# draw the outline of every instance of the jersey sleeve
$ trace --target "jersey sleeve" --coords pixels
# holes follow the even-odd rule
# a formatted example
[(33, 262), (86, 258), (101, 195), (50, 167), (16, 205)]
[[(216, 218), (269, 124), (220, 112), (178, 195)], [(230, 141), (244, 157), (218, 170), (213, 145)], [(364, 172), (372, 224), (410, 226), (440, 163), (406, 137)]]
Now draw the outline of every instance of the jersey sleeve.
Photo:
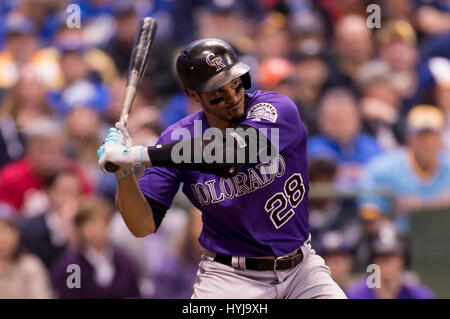
[(239, 124), (246, 125), (257, 129), (266, 136), (279, 153), (283, 152), (287, 147), (298, 145), (306, 139), (307, 135), (306, 129), (300, 118), (298, 110), (294, 102), (287, 97), (276, 93), (266, 93), (264, 102), (258, 103), (250, 107), (243, 122)]
[[(143, 175), (138, 181), (138, 185), (143, 195), (149, 199), (153, 200), (169, 208), (175, 196), (178, 191), (184, 175), (180, 170), (173, 168), (158, 167), (148, 166)], [(155, 144), (165, 144), (173, 142), (170, 138), (170, 134), (163, 134)]]

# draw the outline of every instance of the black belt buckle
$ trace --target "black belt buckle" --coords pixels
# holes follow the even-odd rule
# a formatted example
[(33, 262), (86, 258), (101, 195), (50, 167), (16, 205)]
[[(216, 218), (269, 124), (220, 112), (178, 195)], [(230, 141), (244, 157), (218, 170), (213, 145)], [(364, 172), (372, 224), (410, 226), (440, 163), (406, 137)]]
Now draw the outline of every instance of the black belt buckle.
[[(302, 261), (303, 257), (303, 255), (300, 249), (293, 255), (284, 256), (281, 256), (277, 257), (274, 261), (274, 265), (273, 270), (275, 271), (280, 270), (284, 270), (293, 268), (295, 266), (295, 261), (300, 254), (300, 262)], [(289, 264), (289, 266), (284, 268), (278, 268), (281, 267), (283, 262), (286, 262), (286, 260)]]
[[(292, 257), (294, 256), (284, 256), (286, 257), (281, 256), (279, 257), (277, 257), (274, 261), (274, 265), (273, 270), (275, 271), (279, 270), (283, 270), (291, 268), (292, 264)], [(289, 268), (278, 268), (281, 267), (283, 261), (289, 261), (290, 264)]]

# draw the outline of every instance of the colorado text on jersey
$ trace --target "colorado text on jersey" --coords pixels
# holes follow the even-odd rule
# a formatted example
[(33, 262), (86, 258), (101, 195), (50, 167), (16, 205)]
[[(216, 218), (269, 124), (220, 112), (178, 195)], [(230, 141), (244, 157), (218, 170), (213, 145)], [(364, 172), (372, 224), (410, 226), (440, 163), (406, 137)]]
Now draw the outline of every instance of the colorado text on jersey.
[(220, 178), (219, 183), (220, 192), (217, 192), (216, 185), (217, 179), (212, 179), (201, 183), (191, 184), (191, 188), (200, 205), (206, 205), (218, 203), (226, 199), (230, 199), (244, 195), (262, 188), (272, 183), (277, 178), (281, 177), (285, 174), (286, 166), (283, 156), (279, 154), (267, 163), (262, 163), (249, 168), (246, 171), (229, 178)]

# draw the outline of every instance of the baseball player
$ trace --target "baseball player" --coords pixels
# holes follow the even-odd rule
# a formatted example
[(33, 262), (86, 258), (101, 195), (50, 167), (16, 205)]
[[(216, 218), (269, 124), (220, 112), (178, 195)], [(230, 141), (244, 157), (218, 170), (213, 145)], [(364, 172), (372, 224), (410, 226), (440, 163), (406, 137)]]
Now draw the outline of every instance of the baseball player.
[[(307, 133), (294, 103), (287, 97), (276, 93), (259, 91), (246, 94), (251, 85), (249, 66), (239, 60), (230, 45), (219, 39), (208, 38), (192, 42), (181, 51), (177, 59), (178, 76), (189, 98), (201, 105), (202, 110), (183, 119), (167, 128), (153, 147), (134, 146), (125, 128), (119, 124), (112, 128), (99, 151), (99, 163), (104, 171), (106, 162), (111, 162), (121, 167), (115, 174), (118, 181), (116, 205), (129, 229), (136, 237), (143, 237), (156, 231), (180, 186), (193, 205), (202, 212), (203, 226), (199, 241), (204, 249), (192, 298), (291, 298), (346, 298), (345, 294), (331, 278), (329, 269), (311, 247), (308, 222), (308, 176), (306, 154)], [(144, 175), (137, 182), (131, 168), (147, 165)], [(204, 137), (212, 128), (223, 133), (223, 141), (216, 135), (214, 139)], [(212, 152), (216, 160), (208, 158), (206, 150), (212, 143), (221, 147)], [(196, 151), (189, 154), (187, 148), (180, 152), (180, 146), (193, 146)], [(177, 154), (185, 158), (180, 163)]]

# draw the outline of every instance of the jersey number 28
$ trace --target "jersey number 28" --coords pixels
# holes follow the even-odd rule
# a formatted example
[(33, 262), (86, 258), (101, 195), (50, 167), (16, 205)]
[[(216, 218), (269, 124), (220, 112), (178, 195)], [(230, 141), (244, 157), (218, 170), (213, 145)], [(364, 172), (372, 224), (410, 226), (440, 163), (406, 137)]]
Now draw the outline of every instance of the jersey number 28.
[[(270, 198), (266, 201), (265, 208), (266, 212), (270, 214), (270, 218), (272, 222), (277, 229), (284, 225), (295, 213), (293, 208), (296, 208), (303, 199), (305, 192), (305, 188), (301, 174), (296, 173), (286, 180), (284, 187), (284, 192), (280, 192), (276, 193)], [(282, 213), (287, 207), (289, 202), (291, 208), (286, 212), (282, 214)]]

